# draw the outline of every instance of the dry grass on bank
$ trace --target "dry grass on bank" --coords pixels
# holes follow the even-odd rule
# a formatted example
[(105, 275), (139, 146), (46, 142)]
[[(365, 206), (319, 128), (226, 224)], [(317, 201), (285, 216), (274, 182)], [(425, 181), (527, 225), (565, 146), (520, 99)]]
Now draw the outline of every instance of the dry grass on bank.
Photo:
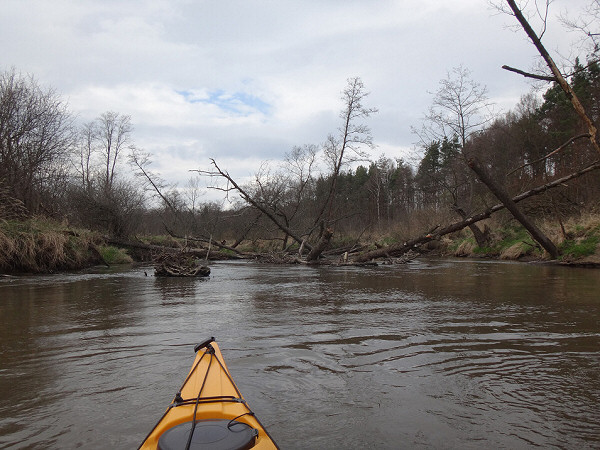
[(0, 273), (7, 273), (23, 272), (28, 273), (40, 273), (81, 268), (101, 261), (102, 259), (96, 248), (99, 241), (98, 235), (85, 231), (74, 231), (46, 219), (32, 218), (24, 221), (0, 221)]
[(502, 250), (499, 255), (500, 259), (507, 260), (517, 260), (534, 254), (537, 248), (536, 245), (526, 241), (517, 242)]
[(458, 246), (454, 252), (455, 256), (465, 257), (474, 255), (475, 250), (477, 246), (474, 240), (464, 239)]

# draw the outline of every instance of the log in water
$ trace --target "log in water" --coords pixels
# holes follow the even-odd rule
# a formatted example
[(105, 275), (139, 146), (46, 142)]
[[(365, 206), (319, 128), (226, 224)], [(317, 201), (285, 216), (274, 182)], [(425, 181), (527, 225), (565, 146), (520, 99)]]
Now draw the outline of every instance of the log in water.
[(145, 277), (151, 268), (0, 279), (0, 448), (135, 448), (164, 411), (190, 367), (194, 344), (209, 336), (216, 336), (239, 389), (282, 448), (532, 448), (592, 448), (600, 444), (600, 271), (536, 265), (477, 261), (421, 260), (402, 266), (365, 268), (343, 267), (268, 266), (242, 262), (213, 264), (210, 279)]

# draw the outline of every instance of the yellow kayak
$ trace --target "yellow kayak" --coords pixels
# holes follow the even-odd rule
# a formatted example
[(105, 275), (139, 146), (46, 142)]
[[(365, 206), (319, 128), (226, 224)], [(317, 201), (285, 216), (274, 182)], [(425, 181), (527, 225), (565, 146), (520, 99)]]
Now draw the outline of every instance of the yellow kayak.
[(219, 348), (214, 339), (211, 338), (195, 347), (196, 357), (191, 369), (182, 386), (163, 416), (138, 449), (182, 450), (187, 449), (224, 449), (278, 449), (278, 447), (249, 407), (236, 386), (226, 366)]

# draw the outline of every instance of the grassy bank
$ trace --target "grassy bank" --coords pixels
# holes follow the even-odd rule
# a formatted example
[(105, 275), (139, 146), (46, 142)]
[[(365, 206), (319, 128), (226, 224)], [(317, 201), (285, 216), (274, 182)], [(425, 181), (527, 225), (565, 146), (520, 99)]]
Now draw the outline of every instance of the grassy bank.
[[(462, 257), (479, 257), (496, 258), (508, 260), (543, 260), (548, 258), (543, 249), (531, 237), (525, 229), (517, 225), (512, 221), (510, 225), (491, 228), (489, 243), (484, 247), (479, 247), (469, 230), (465, 229), (454, 235), (443, 239), (445, 254)], [(584, 264), (600, 264), (600, 215), (592, 214), (585, 215), (564, 221), (563, 226), (555, 222), (542, 223), (540, 227), (543, 231), (557, 246), (561, 254), (560, 260), (565, 263)]]
[[(64, 270), (75, 270), (99, 264), (108, 265), (130, 263), (141, 256), (113, 245), (107, 245), (105, 239), (98, 233), (82, 229), (76, 229), (47, 219), (33, 218), (25, 221), (12, 221), (0, 220), (0, 274), (23, 273), (49, 273)], [(525, 230), (511, 221), (503, 225), (491, 221), (486, 225), (490, 228), (488, 245), (479, 247), (468, 229), (443, 237), (441, 242), (431, 242), (426, 247), (447, 256), (472, 257), (527, 261), (547, 259), (547, 255)], [(564, 222), (562, 227), (554, 222), (540, 224), (541, 228), (559, 248), (564, 263), (600, 266), (600, 215), (588, 214)], [(249, 241), (238, 247), (244, 251), (266, 253), (281, 251), (281, 241)], [(373, 245), (386, 246), (398, 241), (398, 237), (389, 230), (376, 238), (367, 238), (363, 248), (368, 248)], [(154, 236), (144, 240), (147, 244), (178, 248), (186, 244), (171, 237)], [(338, 236), (332, 243), (334, 247), (344, 248), (352, 246), (357, 240)], [(215, 248), (212, 253), (218, 253)]]
[(131, 258), (127, 259), (121, 250), (105, 246), (102, 237), (98, 234), (87, 230), (70, 228), (64, 225), (47, 219), (37, 218), (32, 218), (24, 221), (0, 221), (0, 273), (48, 273), (64, 270), (75, 270), (99, 264), (111, 264), (123, 262), (131, 262)]

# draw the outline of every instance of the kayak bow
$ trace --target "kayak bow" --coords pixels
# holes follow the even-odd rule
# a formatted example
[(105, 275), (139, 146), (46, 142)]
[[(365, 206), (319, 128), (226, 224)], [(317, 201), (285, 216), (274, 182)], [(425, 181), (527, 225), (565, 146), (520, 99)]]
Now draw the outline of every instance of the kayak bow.
[(138, 449), (164, 450), (185, 449), (278, 449), (276, 444), (248, 406), (235, 384), (226, 366), (219, 348), (214, 339), (211, 338), (195, 347), (196, 357), (191, 369), (180, 390), (161, 418)]

